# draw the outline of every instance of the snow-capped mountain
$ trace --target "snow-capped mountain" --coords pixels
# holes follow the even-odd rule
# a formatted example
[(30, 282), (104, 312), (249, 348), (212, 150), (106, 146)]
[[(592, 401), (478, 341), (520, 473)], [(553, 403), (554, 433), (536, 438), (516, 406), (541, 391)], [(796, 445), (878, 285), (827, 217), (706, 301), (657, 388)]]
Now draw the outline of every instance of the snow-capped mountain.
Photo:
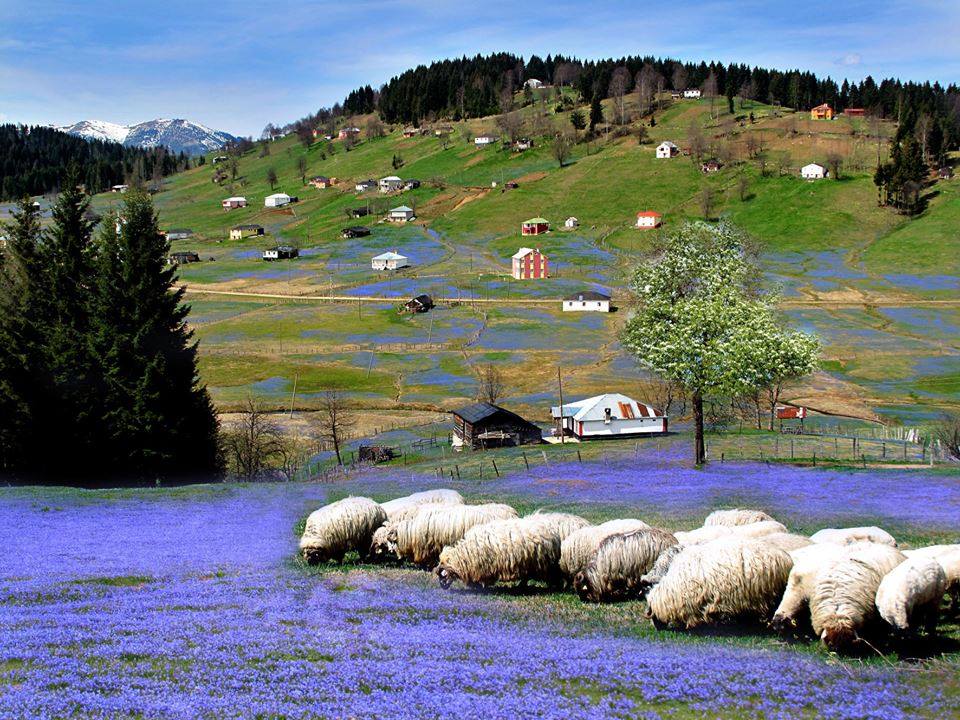
[(157, 119), (129, 126), (124, 126), (97, 120), (82, 121), (70, 126), (58, 128), (65, 132), (88, 139), (113, 141), (132, 147), (150, 148), (163, 145), (175, 153), (184, 152), (190, 155), (197, 155), (221, 148), (226, 143), (237, 140), (236, 136), (183, 119)]

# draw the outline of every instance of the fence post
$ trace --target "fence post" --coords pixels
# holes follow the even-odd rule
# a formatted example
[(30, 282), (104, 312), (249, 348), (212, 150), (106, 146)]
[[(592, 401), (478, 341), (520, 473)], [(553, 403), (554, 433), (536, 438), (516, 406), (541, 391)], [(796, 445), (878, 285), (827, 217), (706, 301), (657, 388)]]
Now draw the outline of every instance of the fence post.
[(543, 450), (541, 451), (544, 463), (544, 464), (548, 464), (548, 461), (547, 456), (545, 450)]
[(813, 454), (813, 466), (816, 467), (817, 462), (817, 458), (816, 451), (814, 451)]
[(495, 472), (498, 478), (499, 476), (500, 478), (500, 474), (496, 464), (495, 459), (491, 458), (491, 461)]
[(795, 459), (794, 448), (794, 440), (791, 436), (790, 443), (790, 452), (791, 460)]
[(861, 454), (861, 458), (862, 464), (863, 469), (866, 469), (866, 461), (865, 454)]
[(459, 468), (457, 464), (455, 464), (456, 473), (458, 481), (462, 478), (460, 478), (460, 473)]
[(522, 451), (522, 457), (525, 464), (526, 469), (529, 470), (529, 463), (527, 458), (524, 451), (523, 453)]
[(883, 442), (881, 443), (882, 447), (882, 458), (885, 459), (886, 457), (886, 444), (887, 443)]
[(579, 449), (577, 449), (576, 452), (578, 460), (578, 462), (582, 464), (582, 460)]
[(725, 453), (722, 452), (721, 455), (721, 463), (723, 464), (725, 461)]

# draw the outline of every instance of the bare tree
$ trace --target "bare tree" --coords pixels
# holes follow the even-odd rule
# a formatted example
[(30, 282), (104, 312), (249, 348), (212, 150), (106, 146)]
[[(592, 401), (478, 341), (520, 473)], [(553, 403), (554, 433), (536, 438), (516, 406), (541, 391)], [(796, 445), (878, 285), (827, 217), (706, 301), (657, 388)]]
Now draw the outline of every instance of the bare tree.
[(687, 135), (687, 142), (692, 158), (698, 163), (701, 161), (706, 149), (706, 142), (700, 127), (695, 121), (689, 125)]
[(760, 149), (760, 142), (757, 133), (748, 131), (746, 133), (745, 143), (747, 152), (750, 159), (754, 158)]
[(671, 82), (674, 90), (681, 92), (687, 87), (688, 79), (688, 74), (684, 65), (678, 62), (674, 65), (671, 78)]
[(283, 459), (290, 453), (290, 441), (285, 437), (280, 428), (263, 409), (259, 401), (251, 397), (246, 400), (240, 413), (239, 421), (222, 434), (223, 450), (228, 463), (231, 475), (241, 480), (248, 481), (267, 479), (283, 464)]
[(487, 363), (480, 368), (478, 372), (478, 385), (476, 398), (480, 402), (486, 402), (494, 405), (500, 398), (504, 396), (506, 389), (506, 385), (503, 374), (499, 368), (491, 363)]
[[(651, 382), (647, 390), (648, 396), (653, 402), (655, 409), (659, 410), (664, 416), (668, 416), (675, 403), (683, 400), (683, 390), (673, 382), (661, 378), (657, 378)], [(685, 411), (685, 404), (681, 414)]]
[(932, 115), (928, 112), (923, 112), (917, 118), (915, 123), (914, 134), (921, 147), (921, 156), (926, 163), (928, 157), (927, 148), (930, 135), (935, 121)]
[(701, 213), (705, 220), (709, 220), (712, 219), (715, 201), (715, 194), (712, 188), (706, 187), (701, 190), (698, 197)]
[(936, 430), (935, 438), (939, 443), (949, 458), (955, 462), (960, 461), (960, 415), (956, 414), (951, 414), (943, 417)]
[(347, 433), (356, 425), (356, 418), (352, 411), (347, 397), (340, 390), (329, 390), (322, 393), (319, 400), (319, 406), (314, 421), (318, 436), (332, 445), (338, 464), (342, 466), (341, 446), (347, 438)]
[(570, 156), (572, 141), (565, 133), (559, 132), (555, 137), (552, 148), (552, 152), (554, 157), (558, 162), (560, 168), (563, 168)]
[(514, 74), (513, 70), (508, 70), (503, 73), (502, 87), (499, 97), (499, 103), (501, 114), (506, 114), (511, 112), (514, 108), (514, 95), (515, 91), (514, 78)]
[(843, 156), (838, 152), (834, 151), (827, 154), (826, 160), (830, 175), (835, 180), (840, 180), (843, 163)]
[(630, 72), (625, 67), (621, 66), (615, 69), (612, 75), (609, 86), (609, 95), (612, 97), (615, 111), (619, 124), (625, 124), (625, 96), (629, 89), (630, 83)]
[(496, 124), (502, 135), (506, 137), (512, 142), (522, 135), (523, 119), (521, 112), (514, 112), (508, 112), (497, 117)]
[(271, 190), (275, 189), (276, 185), (278, 181), (278, 177), (276, 171), (273, 167), (268, 168), (266, 178), (270, 186)]
[(639, 112), (644, 115), (649, 109), (652, 100), (656, 94), (658, 88), (662, 83), (662, 76), (649, 63), (645, 63), (637, 74), (635, 84), (635, 88), (638, 99)]
[(718, 82), (715, 73), (711, 70), (704, 82), (703, 89), (704, 94), (710, 98), (711, 117), (715, 118), (716, 102), (718, 95)]
[(385, 135), (385, 129), (383, 124), (378, 117), (375, 116), (368, 119), (366, 123), (365, 131), (367, 139), (380, 138)]
[(746, 101), (751, 101), (755, 98), (756, 92), (756, 86), (752, 78), (742, 85), (739, 91), (741, 110), (745, 105)]
[(745, 174), (741, 173), (738, 177), (737, 186), (738, 194), (741, 202), (745, 202), (749, 196), (749, 180)]
[(298, 159), (298, 170), (301, 177), (302, 184), (306, 184), (307, 162), (306, 156), (302, 155)]

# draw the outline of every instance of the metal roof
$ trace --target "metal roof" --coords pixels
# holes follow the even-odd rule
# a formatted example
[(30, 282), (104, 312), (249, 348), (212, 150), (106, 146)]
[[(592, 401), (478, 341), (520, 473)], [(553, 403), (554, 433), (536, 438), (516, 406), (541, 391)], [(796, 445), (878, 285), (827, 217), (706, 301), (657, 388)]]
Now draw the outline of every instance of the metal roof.
[(597, 291), (588, 290), (572, 294), (563, 299), (567, 301), (581, 301), (585, 300), (598, 301), (609, 301), (612, 297)]
[(372, 260), (404, 260), (408, 259), (407, 257), (392, 251), (389, 251), (373, 257)]
[(482, 402), (472, 404), (453, 411), (453, 414), (458, 416), (471, 423), (475, 423), (491, 416), (502, 410), (500, 407), (489, 403)]

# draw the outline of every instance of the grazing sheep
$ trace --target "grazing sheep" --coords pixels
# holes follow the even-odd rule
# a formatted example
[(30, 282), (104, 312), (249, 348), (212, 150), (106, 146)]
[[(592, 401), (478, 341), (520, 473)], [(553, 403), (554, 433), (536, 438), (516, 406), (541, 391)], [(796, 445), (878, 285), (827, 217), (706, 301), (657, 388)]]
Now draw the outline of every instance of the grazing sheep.
[(784, 532), (764, 535), (760, 538), (764, 541), (790, 553), (793, 551), (812, 545), (812, 541), (806, 536)]
[(309, 516), (299, 546), (303, 557), (311, 565), (332, 560), (342, 562), (344, 556), (347, 552), (355, 550), (364, 555), (370, 546), (372, 535), (386, 520), (386, 514), (380, 505), (366, 497), (349, 497), (318, 509)]
[(698, 528), (688, 531), (676, 531), (674, 535), (679, 544), (686, 546), (698, 545), (724, 537), (732, 535), (733, 531), (731, 527), (720, 525)]
[(950, 595), (951, 601), (950, 614), (955, 615), (960, 609), (960, 546), (955, 546), (951, 549), (947, 549), (940, 553), (935, 557), (936, 561), (940, 564), (944, 571), (947, 584), (946, 589), (946, 593)]
[(559, 570), (560, 544), (555, 527), (546, 522), (531, 522), (529, 518), (494, 521), (474, 527), (453, 546), (444, 548), (436, 572), (442, 587), (447, 588), (457, 580), (472, 588), (491, 586), (499, 582), (517, 582), (524, 586), (529, 580), (542, 580), (555, 587), (561, 580)]
[(738, 526), (761, 522), (775, 520), (770, 515), (758, 510), (736, 509), (729, 510), (718, 510), (711, 513), (707, 516), (703, 523), (703, 527), (720, 526)]
[(901, 553), (890, 547), (872, 543), (866, 543), (840, 557), (829, 561), (817, 571), (814, 588), (809, 601), (812, 627), (814, 632), (830, 650), (837, 652), (851, 650), (860, 639), (860, 634), (876, 616), (875, 598), (883, 577), (906, 558)]
[(940, 556), (960, 549), (960, 544), (939, 544), (908, 550), (902, 550), (903, 554), (909, 558), (920, 557), (931, 558), (935, 558)]
[(763, 537), (775, 534), (784, 534), (788, 532), (786, 527), (780, 522), (773, 520), (767, 520), (743, 525), (731, 526), (730, 529), (734, 534), (745, 537)]
[(594, 557), (583, 571), (579, 572), (574, 579), (574, 588), (582, 601), (600, 602), (621, 600), (633, 595), (639, 595), (641, 577), (650, 570), (665, 549), (677, 545), (675, 537), (671, 533), (655, 528), (648, 527), (630, 532), (611, 535), (601, 542)]
[(456, 491), (449, 489), (435, 489), (415, 493), (382, 503), (381, 506), (386, 513), (389, 522), (397, 523), (415, 514), (421, 506), (434, 504), (443, 505), (460, 505), (464, 503), (462, 496)]
[(685, 546), (679, 544), (675, 544), (668, 547), (662, 551), (648, 572), (641, 576), (638, 586), (639, 595), (642, 597), (648, 592), (650, 588), (659, 583), (666, 574), (673, 561)]
[(742, 617), (764, 617), (769, 614), (786, 585), (792, 562), (789, 554), (757, 538), (732, 535), (699, 545), (685, 547), (672, 562), (665, 576), (647, 593), (648, 614), (657, 626), (677, 626), (691, 628), (702, 624)]
[(648, 529), (649, 525), (640, 520), (634, 519), (616, 519), (594, 526), (586, 526), (572, 533), (562, 541), (561, 548), (560, 568), (566, 578), (571, 579), (586, 568), (590, 561), (595, 556), (600, 545), (605, 539), (613, 535), (641, 529)]
[[(772, 628), (782, 634), (796, 630), (800, 623), (800, 616), (805, 613), (816, 583), (816, 576), (821, 567), (832, 561), (849, 553), (849, 546), (842, 546), (828, 543), (810, 545), (789, 552), (793, 561), (784, 593), (770, 623)], [(768, 542), (772, 535), (762, 539)]]
[(876, 606), (881, 617), (899, 633), (912, 632), (922, 625), (930, 634), (935, 631), (941, 602), (947, 586), (947, 579), (943, 568), (935, 558), (907, 558), (907, 559), (884, 576), (881, 581), (875, 597)]
[(813, 534), (810, 539), (815, 543), (829, 543), (845, 545), (863, 541), (880, 544), (885, 544), (895, 548), (897, 544), (895, 538), (887, 532), (878, 527), (869, 526), (837, 529), (823, 529)]
[(531, 523), (544, 526), (553, 532), (561, 543), (574, 532), (590, 525), (589, 521), (579, 516), (573, 514), (557, 512), (546, 512), (539, 511), (527, 516), (522, 519)]
[(481, 505), (441, 505), (422, 507), (415, 515), (395, 525), (386, 535), (387, 554), (393, 554), (399, 559), (408, 561), (425, 568), (431, 568), (436, 565), (441, 551), (446, 545), (452, 545), (462, 538), (468, 530), (478, 525), (496, 520), (516, 518), (517, 512), (508, 505), (492, 503)]

